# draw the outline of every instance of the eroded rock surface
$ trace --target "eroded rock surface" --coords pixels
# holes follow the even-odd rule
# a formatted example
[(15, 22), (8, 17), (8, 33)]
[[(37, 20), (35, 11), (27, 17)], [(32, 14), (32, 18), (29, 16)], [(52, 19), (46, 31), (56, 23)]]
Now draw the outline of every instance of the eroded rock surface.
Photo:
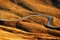
[[(0, 0), (0, 40), (60, 40), (60, 0)], [(51, 23), (49, 24), (53, 26), (50, 26), (52, 27), (46, 26), (48, 22), (49, 21), (47, 17), (44, 17), (46, 15), (47, 16), (52, 16), (52, 21), (50, 21)], [(43, 14), (44, 16), (42, 16), (40, 14)], [(36, 16), (32, 16), (34, 15), (38, 15)], [(39, 15), (40, 15), (41, 16), (37, 16)]]

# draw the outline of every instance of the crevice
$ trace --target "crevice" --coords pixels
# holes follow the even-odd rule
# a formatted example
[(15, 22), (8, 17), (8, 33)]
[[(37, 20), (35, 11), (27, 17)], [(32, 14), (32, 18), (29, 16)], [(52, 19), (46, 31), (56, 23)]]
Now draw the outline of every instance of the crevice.
[(51, 0), (52, 4), (58, 8), (60, 9), (60, 5), (57, 0)]
[(1, 10), (12, 11), (9, 9), (4, 7), (0, 7), (0, 11)]
[(30, 11), (32, 11), (32, 9), (31, 9), (22, 3), (20, 2), (14, 2), (14, 0), (10, 0), (11, 2), (15, 3), (20, 6)]
[(21, 26), (19, 23), (16, 23), (16, 28), (21, 29), (19, 30), (23, 30), (28, 32), (31, 32)]

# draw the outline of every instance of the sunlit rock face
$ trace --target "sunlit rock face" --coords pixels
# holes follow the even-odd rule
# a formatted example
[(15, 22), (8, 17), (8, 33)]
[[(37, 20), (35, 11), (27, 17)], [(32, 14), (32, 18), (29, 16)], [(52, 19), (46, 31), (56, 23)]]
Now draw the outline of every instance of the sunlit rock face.
[(0, 0), (0, 40), (60, 40), (60, 0)]

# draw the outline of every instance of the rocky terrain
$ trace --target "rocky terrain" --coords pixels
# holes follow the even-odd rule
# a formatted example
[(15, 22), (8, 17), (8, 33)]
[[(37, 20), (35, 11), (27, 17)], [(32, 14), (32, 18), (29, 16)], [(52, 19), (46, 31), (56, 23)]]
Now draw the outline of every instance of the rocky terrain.
[[(0, 40), (60, 40), (60, 0), (0, 0)], [(42, 13), (43, 15), (44, 16), (41, 15)], [(51, 18), (48, 17), (49, 15), (50, 17)]]

